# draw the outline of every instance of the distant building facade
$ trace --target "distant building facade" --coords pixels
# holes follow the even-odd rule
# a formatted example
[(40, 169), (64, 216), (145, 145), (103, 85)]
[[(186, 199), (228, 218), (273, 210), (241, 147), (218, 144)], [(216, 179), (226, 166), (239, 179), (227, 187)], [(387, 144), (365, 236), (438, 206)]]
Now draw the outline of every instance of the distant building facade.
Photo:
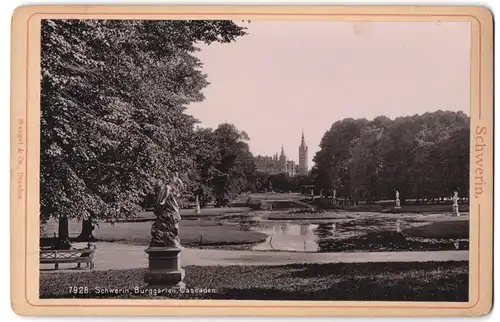
[(295, 161), (288, 159), (286, 155), (282, 145), (280, 154), (277, 153), (272, 156), (262, 156), (260, 155), (255, 157), (254, 160), (257, 172), (264, 173), (271, 175), (282, 173), (286, 173), (291, 176), (295, 176), (299, 174), (307, 174), (308, 171), (307, 160), (308, 155), (307, 152), (308, 147), (305, 144), (304, 134), (302, 132), (302, 137), (301, 144), (299, 147), (299, 164), (296, 164)]
[(254, 162), (256, 167), (256, 171), (258, 172), (270, 174), (272, 175), (280, 172), (279, 169), (278, 155), (276, 154), (271, 157), (269, 156), (260, 156), (260, 155), (254, 158)]
[(287, 160), (286, 167), (286, 171), (290, 176), (294, 176), (297, 175), (297, 168), (298, 168), (294, 161), (290, 160)]

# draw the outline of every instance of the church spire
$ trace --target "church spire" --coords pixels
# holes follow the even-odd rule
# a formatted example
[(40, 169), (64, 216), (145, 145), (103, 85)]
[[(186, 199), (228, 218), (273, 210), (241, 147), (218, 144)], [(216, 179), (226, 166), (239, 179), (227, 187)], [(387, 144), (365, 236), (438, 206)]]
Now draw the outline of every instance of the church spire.
[(303, 174), (307, 174), (308, 170), (308, 148), (305, 142), (304, 131), (302, 128), (302, 132), (301, 143), (299, 147), (299, 168), (301, 173)]
[(279, 166), (280, 172), (286, 172), (287, 168), (287, 164), (286, 166), (287, 161), (286, 154), (285, 156), (283, 145), (281, 147), (281, 153), (279, 159)]

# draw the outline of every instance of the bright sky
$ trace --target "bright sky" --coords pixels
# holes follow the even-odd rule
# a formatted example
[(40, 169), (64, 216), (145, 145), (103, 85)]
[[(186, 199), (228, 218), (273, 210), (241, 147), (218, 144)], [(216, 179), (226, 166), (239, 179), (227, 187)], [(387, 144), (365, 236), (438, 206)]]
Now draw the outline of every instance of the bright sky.
[(289, 22), (253, 21), (247, 25), (249, 34), (238, 39), (233, 43), (202, 46), (198, 56), (204, 64), (203, 69), (211, 83), (204, 91), (205, 101), (191, 105), (187, 112), (199, 119), (202, 126), (215, 128), (220, 123), (227, 122), (248, 133), (250, 140), (249, 144), (253, 155), (271, 155), (280, 151), (282, 144), (288, 157), (297, 162), (302, 128), (309, 148), (309, 168), (313, 165), (312, 158), (319, 149), (320, 140), (333, 123), (347, 117), (372, 119), (380, 114), (391, 118), (440, 110), (462, 111), (469, 114), (470, 104), (470, 24), (466, 22), (368, 22), (364, 23), (344, 22)]

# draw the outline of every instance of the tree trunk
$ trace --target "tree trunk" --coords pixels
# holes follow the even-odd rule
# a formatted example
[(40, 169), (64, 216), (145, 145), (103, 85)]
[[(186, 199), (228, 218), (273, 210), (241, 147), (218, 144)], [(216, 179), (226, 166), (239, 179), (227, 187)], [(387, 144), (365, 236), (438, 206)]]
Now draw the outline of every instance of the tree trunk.
[(93, 235), (94, 226), (91, 218), (87, 219), (82, 220), (82, 227), (80, 235), (77, 237), (77, 241), (83, 242), (82, 241), (88, 242), (91, 241), (95, 241), (95, 237)]
[(58, 236), (59, 240), (64, 240), (68, 238), (69, 238), (69, 221), (67, 216), (64, 216), (59, 218), (58, 227)]

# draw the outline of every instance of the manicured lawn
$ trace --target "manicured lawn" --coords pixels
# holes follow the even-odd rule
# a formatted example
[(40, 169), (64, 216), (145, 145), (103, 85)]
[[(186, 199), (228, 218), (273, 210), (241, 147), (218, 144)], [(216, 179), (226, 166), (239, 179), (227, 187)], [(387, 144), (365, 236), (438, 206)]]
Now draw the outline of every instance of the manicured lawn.
[(346, 219), (349, 217), (344, 213), (340, 213), (332, 211), (328, 212), (296, 212), (270, 212), (262, 217), (271, 220), (316, 220), (337, 219)]
[[(455, 220), (450, 221), (435, 222), (405, 229), (400, 233), (396, 231), (389, 225), (385, 230), (376, 230), (343, 239), (339, 239), (333, 238), (320, 240), (318, 244), (320, 252), (368, 251), (406, 251), (410, 250), (423, 251), (430, 250), (434, 251), (439, 250), (469, 250), (469, 220)], [(367, 218), (360, 220), (337, 224), (340, 229), (348, 228), (353, 230), (360, 229), (367, 226), (374, 225), (378, 227), (382, 227), (383, 218)]]
[[(399, 213), (447, 213), (452, 214), (452, 204), (450, 203), (446, 204), (442, 203), (440, 204), (411, 204), (401, 205), (401, 209), (396, 210)], [(390, 204), (361, 204), (355, 207), (348, 209), (352, 211), (363, 212), (382, 212), (387, 211), (393, 208), (394, 204), (388, 203)], [(469, 213), (469, 204), (459, 204), (459, 210), (462, 214)]]
[(261, 207), (262, 209), (275, 210), (283, 210), (304, 209), (311, 210), (312, 212), (313, 208), (310, 205), (301, 201), (293, 200), (267, 200), (260, 203), (262, 203)]
[(427, 225), (416, 227), (411, 228), (404, 230), (404, 233), (409, 236), (415, 237), (432, 238), (440, 239), (445, 238), (453, 238), (462, 239), (469, 238), (469, 221), (447, 221), (443, 222), (437, 222)]
[[(171, 294), (166, 296), (172, 298), (205, 299), (244, 299), (267, 300), (355, 300), (400, 301), (468, 301), (468, 262), (427, 262), (425, 263), (361, 263), (339, 264), (297, 264), (282, 266), (187, 266), (185, 281), (188, 289), (212, 290), (216, 293), (197, 293)], [(134, 287), (142, 289), (146, 286), (143, 280), (144, 269), (101, 271), (71, 273), (50, 273), (40, 275), (40, 298), (70, 298), (74, 297), (93, 298), (153, 298), (150, 294), (135, 294)], [(97, 294), (96, 287), (101, 290), (105, 288), (122, 290), (129, 294)], [(69, 293), (70, 287), (88, 287), (88, 294), (77, 295)]]
[[(233, 214), (246, 214), (252, 210), (250, 207), (243, 206), (239, 207), (235, 207), (213, 208), (202, 208), (200, 214), (197, 214), (193, 208), (181, 210), (181, 218), (192, 219), (200, 218), (202, 219), (221, 216)], [(135, 218), (123, 220), (125, 222), (141, 221), (145, 221), (154, 220), (156, 217), (153, 211), (144, 211), (136, 214)]]
[(428, 251), (451, 250), (469, 250), (469, 240), (462, 240), (457, 243), (452, 239), (442, 238), (437, 238), (433, 239), (427, 238), (409, 238), (403, 234), (393, 231), (381, 231), (379, 232), (372, 232), (362, 235), (339, 240), (335, 239), (325, 239), (318, 242), (319, 252), (334, 252), (357, 251)]
[[(182, 246), (197, 246), (201, 245), (206, 246), (234, 245), (251, 244), (262, 242), (266, 240), (267, 235), (263, 233), (252, 231), (243, 231), (236, 225), (223, 224), (219, 222), (210, 220), (181, 220), (179, 231)], [(113, 225), (106, 223), (101, 223), (98, 228), (94, 231), (94, 235), (98, 240), (105, 241), (113, 241), (138, 245), (148, 245), (150, 241), (151, 236), (150, 232), (152, 221), (147, 221), (143, 222), (135, 222), (117, 223)], [(70, 222), (70, 236), (75, 237), (80, 233), (80, 224), (75, 221)], [(50, 237), (57, 228), (57, 224), (48, 227), (45, 232)]]
[[(240, 231), (239, 226), (224, 224), (215, 221), (203, 220), (182, 220), (179, 229), (179, 235), (182, 245), (187, 246), (197, 246), (202, 245), (207, 246), (226, 245), (249, 244), (266, 241), (267, 235), (263, 233), (252, 231)], [(94, 235), (98, 239), (104, 241), (117, 241), (139, 245), (148, 245), (151, 237), (150, 232), (152, 222), (137, 222), (133, 223), (118, 223), (113, 226), (108, 224), (99, 226)]]
[[(289, 200), (296, 201), (304, 199), (304, 196), (299, 193), (287, 193), (289, 192), (281, 193), (277, 193), (268, 192), (266, 193), (252, 193), (251, 196), (252, 201), (257, 201), (280, 200)], [(233, 201), (234, 203), (245, 202), (247, 198), (247, 196), (243, 194), (237, 198)]]

